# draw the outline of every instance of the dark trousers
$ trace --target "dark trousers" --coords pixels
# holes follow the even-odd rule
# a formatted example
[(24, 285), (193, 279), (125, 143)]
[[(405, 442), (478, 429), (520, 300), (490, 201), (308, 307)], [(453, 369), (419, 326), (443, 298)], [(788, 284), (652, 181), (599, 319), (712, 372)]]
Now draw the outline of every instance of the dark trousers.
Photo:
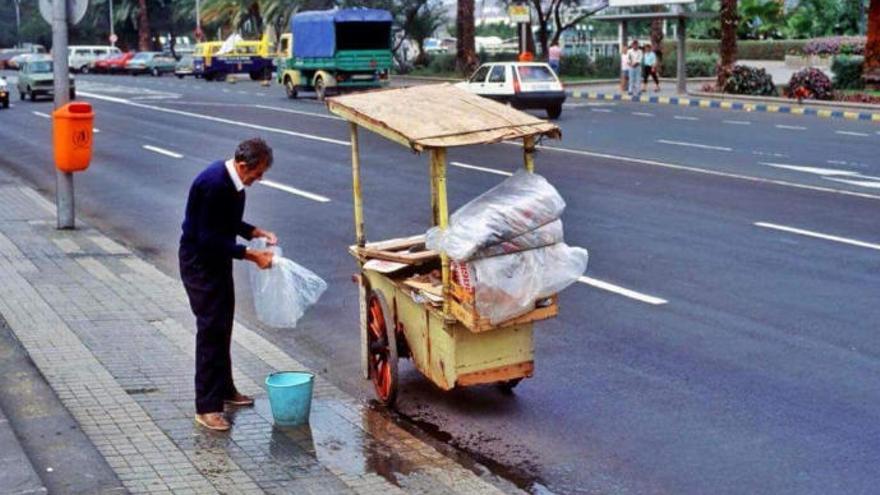
[(217, 266), (207, 266), (181, 248), (179, 255), (181, 277), (188, 296), (191, 308), (196, 318), (197, 328), (195, 366), (195, 402), (197, 415), (223, 411), (224, 400), (232, 398), (237, 393), (233, 382), (230, 350), (234, 315), (235, 300), (231, 261)]
[(647, 83), (649, 76), (653, 78), (655, 85), (659, 86), (659, 80), (657, 71), (654, 66), (644, 66), (643, 69), (643, 84), (647, 85)]

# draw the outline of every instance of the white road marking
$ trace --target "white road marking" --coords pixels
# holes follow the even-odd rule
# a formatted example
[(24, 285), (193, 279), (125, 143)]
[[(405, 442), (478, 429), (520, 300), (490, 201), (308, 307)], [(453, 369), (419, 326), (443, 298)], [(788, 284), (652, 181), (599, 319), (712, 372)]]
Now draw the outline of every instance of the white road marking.
[(206, 115), (139, 103), (115, 97), (111, 97), (94, 93), (80, 92), (80, 94), (94, 99), (117, 103), (172, 114), (186, 116), (216, 122), (275, 133), (323, 142), (349, 147), (350, 142), (320, 136), (259, 125)]
[(263, 109), (270, 110), (287, 113), (305, 115), (322, 118), (344, 121), (345, 120), (334, 115), (323, 114), (321, 113), (290, 109), (286, 108), (276, 107), (265, 105), (256, 104), (252, 107)]
[(843, 135), (853, 136), (864, 137), (868, 137), (869, 135), (870, 134), (861, 132), (845, 131), (835, 131), (836, 134)]
[(168, 150), (158, 147), (150, 145), (143, 145), (142, 148), (156, 153), (175, 158), (180, 159), (184, 157), (184, 155)]
[(258, 182), (262, 185), (286, 192), (315, 201), (323, 203), (330, 202), (330, 199), (326, 197), (289, 186), (269, 180), (264, 179)]
[(803, 126), (788, 125), (780, 124), (776, 124), (775, 127), (779, 129), (794, 130), (807, 130), (807, 128)]
[[(844, 195), (876, 200), (880, 200), (880, 195), (857, 192), (841, 189), (803, 184), (780, 180), (731, 173), (653, 160), (581, 150), (540, 145), (536, 148), (544, 150), (612, 160), (623, 162), (640, 164), (676, 170), (747, 181), (800, 189)], [(506, 144), (522, 148), (522, 143), (505, 142)]]
[(733, 148), (719, 146), (707, 145), (696, 143), (685, 142), (668, 140), (663, 139), (659, 139), (655, 141), (662, 144), (664, 144), (704, 149), (729, 152), (731, 152)]
[(628, 289), (591, 277), (585, 276), (580, 276), (578, 282), (627, 297), (653, 305), (660, 305), (668, 303), (667, 300)]
[(50, 119), (52, 118), (51, 115), (41, 112), (36, 111), (32, 111), (32, 114), (40, 117)]
[(835, 169), (794, 165), (777, 163), (763, 162), (759, 162), (759, 164), (777, 168), (786, 169), (801, 172), (822, 175), (839, 175), (846, 176), (859, 175), (859, 173), (857, 172)]
[(97, 133), (96, 134), (101, 132), (100, 129), (96, 128), (93, 128), (93, 133)]
[(651, 113), (645, 112), (631, 112), (631, 114), (635, 116), (650, 117), (654, 117), (655, 115)]
[(495, 169), (466, 164), (461, 162), (453, 161), (449, 164), (456, 167), (462, 168), (485, 172), (498, 175), (507, 176), (512, 176), (512, 173), (506, 171)]
[(612, 110), (608, 109), (598, 108), (591, 108), (592, 113), (593, 112), (604, 113), (612, 113)]
[(676, 115), (672, 117), (677, 120), (696, 121), (700, 119), (697, 117)]
[(754, 222), (755, 226), (777, 230), (801, 235), (816, 238), (847, 244), (880, 251), (880, 244), (876, 244), (853, 239), (836, 236), (782, 225), (764, 222)]
[(837, 182), (849, 184), (867, 188), (876, 189), (880, 189), (880, 182), (875, 181), (871, 180), (863, 180), (841, 179), (837, 178), (825, 177), (825, 179)]
[(826, 162), (830, 164), (841, 165), (845, 165), (848, 163), (844, 160), (827, 160)]
[(751, 121), (730, 120), (722, 120), (722, 123), (732, 125), (751, 125)]

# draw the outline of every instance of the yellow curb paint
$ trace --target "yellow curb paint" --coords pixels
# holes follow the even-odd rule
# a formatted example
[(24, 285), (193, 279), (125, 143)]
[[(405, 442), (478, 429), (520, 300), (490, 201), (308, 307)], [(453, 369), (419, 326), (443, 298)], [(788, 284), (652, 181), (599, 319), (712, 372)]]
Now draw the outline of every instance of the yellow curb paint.
[(669, 104), (670, 100), (670, 98), (668, 97), (659, 97), (659, 103), (664, 104)]
[(711, 103), (711, 101), (709, 100), (700, 100), (699, 105), (699, 107), (703, 108), (707, 108), (710, 107)]
[(876, 114), (872, 114), (872, 116), (871, 120), (873, 121), (880, 122), (880, 114), (874, 113)]
[(832, 116), (832, 112), (829, 110), (819, 110), (817, 114), (818, 117), (825, 118), (829, 118)]
[(732, 102), (724, 101), (722, 101), (720, 105), (722, 109), (728, 109), (732, 108)]
[(768, 105), (767, 108), (767, 112), (770, 113), (778, 113), (780, 108), (779, 106), (773, 105)]
[(803, 108), (792, 108), (790, 112), (791, 114), (798, 115), (802, 115), (805, 113), (805, 109)]
[(859, 116), (860, 115), (856, 112), (844, 112), (844, 118), (847, 119), (854, 120), (858, 120)]
[(690, 104), (690, 99), (685, 98), (681, 98), (680, 100), (679, 98), (679, 106), (689, 106)]
[(582, 96), (582, 95), (581, 91), (574, 91), (572, 94), (573, 97), (576, 98), (581, 98)]

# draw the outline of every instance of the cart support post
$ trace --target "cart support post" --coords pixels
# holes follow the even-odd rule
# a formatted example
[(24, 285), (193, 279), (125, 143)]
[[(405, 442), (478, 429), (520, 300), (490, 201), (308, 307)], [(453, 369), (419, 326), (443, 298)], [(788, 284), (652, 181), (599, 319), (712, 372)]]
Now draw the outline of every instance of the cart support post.
[(437, 157), (436, 153), (432, 151), (430, 155), (431, 204), (432, 212), (432, 226), (437, 227), (440, 223), (440, 218), (437, 180), (438, 174), (438, 170)]
[[(431, 150), (432, 174), (432, 183), (436, 192), (436, 207), (438, 226), (441, 230), (446, 230), (448, 226), (448, 212), (446, 178), (446, 148), (436, 148)], [(443, 290), (443, 310), (444, 320), (449, 317), (450, 310), (449, 306), (450, 296), (450, 273), (449, 258), (445, 252), (441, 252), (441, 267)]]
[(350, 122), (350, 132), (352, 159), (353, 192), (354, 214), (355, 219), (356, 241), (358, 247), (364, 247), (365, 243), (364, 220), (363, 215), (362, 192), (360, 176), (360, 167), (358, 137), (357, 124)]
[(527, 136), (523, 138), (524, 161), (524, 165), (526, 170), (531, 173), (534, 172), (534, 163), (535, 141), (535, 136)]

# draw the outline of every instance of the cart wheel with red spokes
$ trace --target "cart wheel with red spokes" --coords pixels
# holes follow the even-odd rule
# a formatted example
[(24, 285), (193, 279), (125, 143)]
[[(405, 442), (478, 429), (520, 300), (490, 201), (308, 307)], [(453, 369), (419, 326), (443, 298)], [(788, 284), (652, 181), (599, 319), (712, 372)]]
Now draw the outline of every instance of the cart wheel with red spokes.
[(391, 313), (384, 297), (378, 291), (371, 291), (368, 299), (367, 310), (367, 336), (369, 373), (379, 401), (389, 407), (393, 406), (396, 400), (398, 384), (398, 357), (395, 330)]

